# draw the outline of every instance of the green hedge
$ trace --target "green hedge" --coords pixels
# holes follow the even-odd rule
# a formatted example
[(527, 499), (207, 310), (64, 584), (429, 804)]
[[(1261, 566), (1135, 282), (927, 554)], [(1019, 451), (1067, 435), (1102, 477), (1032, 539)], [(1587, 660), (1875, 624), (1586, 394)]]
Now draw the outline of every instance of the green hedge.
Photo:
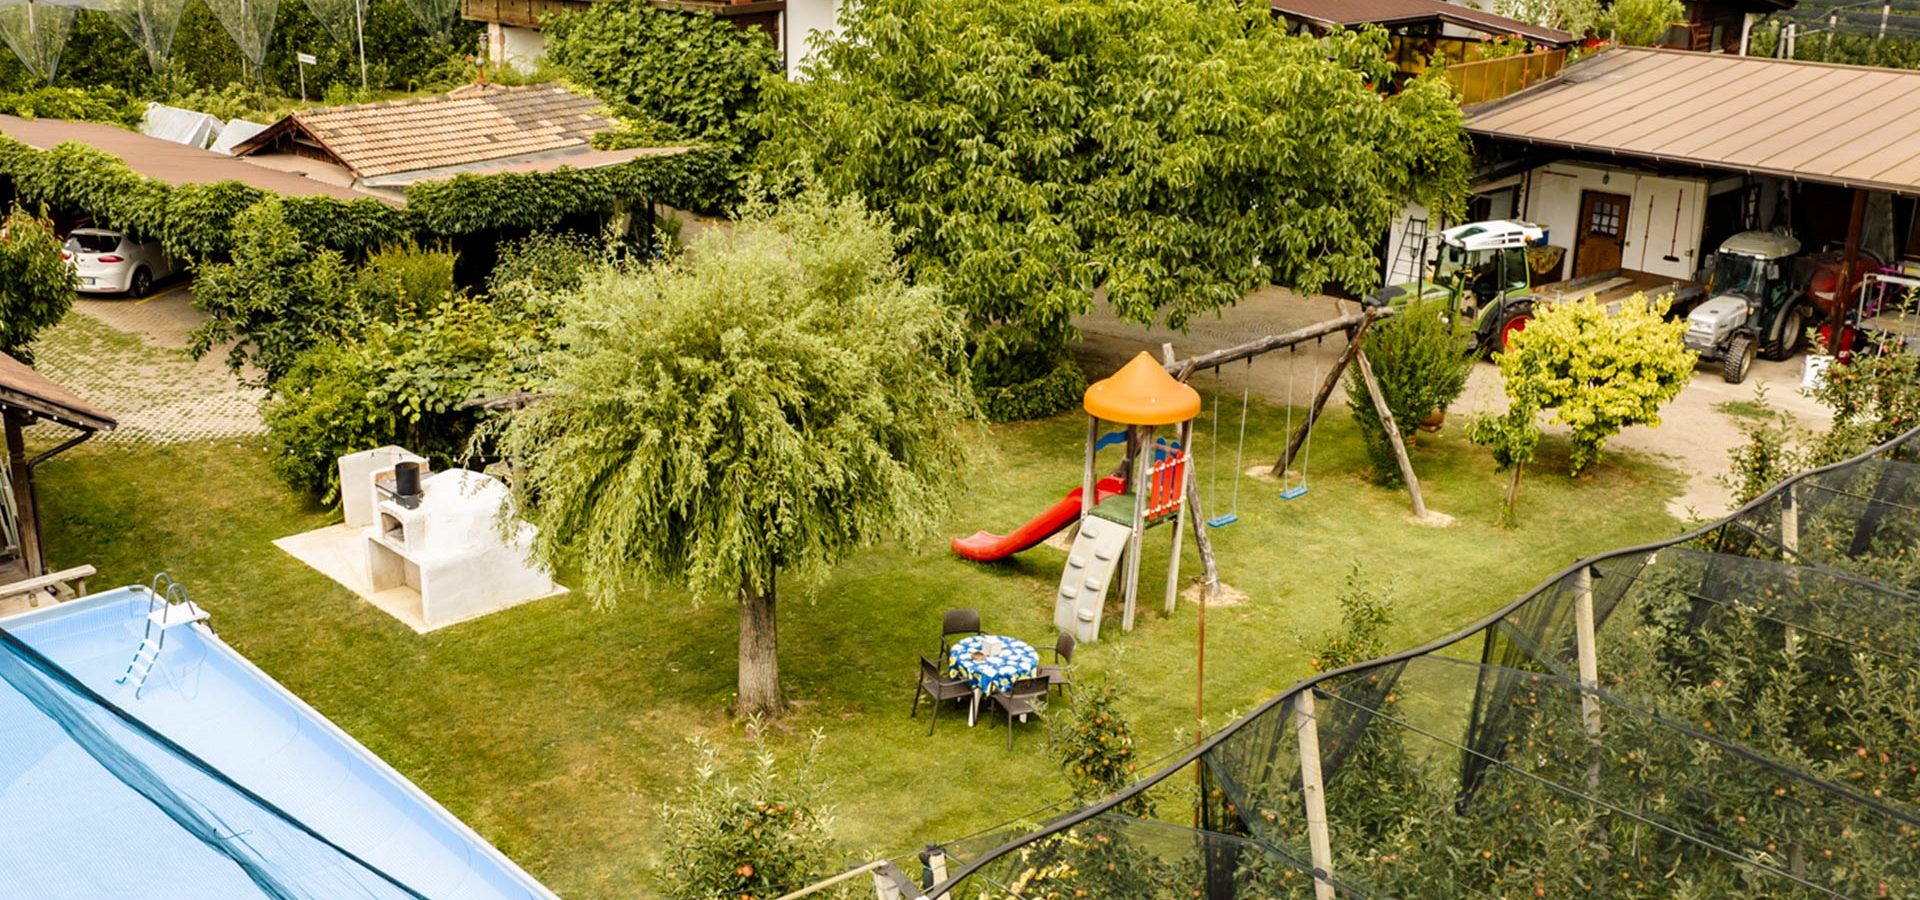
[[(351, 254), (411, 237), (430, 240), (488, 231), (540, 228), (568, 215), (612, 213), (622, 202), (638, 204), (653, 199), (694, 206), (725, 185), (725, 156), (709, 149), (642, 159), (591, 171), (566, 168), (535, 174), (460, 175), (448, 181), (417, 184), (408, 188), (408, 207), (402, 210), (370, 198), (350, 201), (314, 196), (285, 199), (287, 221), (307, 243)], [(0, 135), (0, 177), (21, 200), (85, 211), (104, 227), (122, 229), (160, 240), (171, 254), (198, 260), (224, 258), (227, 254), (235, 215), (268, 197), (268, 193), (233, 181), (173, 186), (139, 175), (116, 156), (78, 143), (63, 143), (45, 152)]]

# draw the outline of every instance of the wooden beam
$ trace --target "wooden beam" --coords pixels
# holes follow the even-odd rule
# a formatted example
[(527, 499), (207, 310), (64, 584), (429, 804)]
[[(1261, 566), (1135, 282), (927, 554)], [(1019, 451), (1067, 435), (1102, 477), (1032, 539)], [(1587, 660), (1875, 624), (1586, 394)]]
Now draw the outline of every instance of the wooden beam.
[(1860, 245), (1863, 232), (1867, 201), (1867, 191), (1855, 188), (1842, 261), (1829, 320), (1830, 341), (1826, 351), (1837, 359), (1839, 355), (1848, 309), (1854, 302), (1854, 297), (1848, 287), (1857, 270)]
[(31, 471), (25, 451), (23, 429), (30, 419), (25, 414), (9, 409), (0, 413), (0, 418), (4, 418), (4, 438), (10, 479), (14, 495), (21, 557), (30, 577), (45, 574), (44, 558), (39, 534)]
[(1167, 372), (1176, 374), (1220, 367), (1226, 364), (1246, 359), (1354, 328), (1366, 321), (1387, 317), (1393, 314), (1390, 309), (1382, 307), (1370, 307), (1358, 313), (1347, 314), (1283, 334), (1266, 336), (1238, 345), (1214, 351), (1187, 359), (1165, 362)]
[(1375, 317), (1366, 317), (1347, 334), (1348, 345), (1317, 389), (1305, 420), (1290, 438), (1281, 456), (1270, 470), (1272, 477), (1284, 478), (1295, 457), (1299, 453), (1334, 389), (1361, 346), (1366, 332)]
[(1363, 350), (1356, 350), (1355, 362), (1361, 374), (1374, 406), (1388, 437), (1410, 496), (1413, 512), (1417, 518), (1427, 519), (1427, 512), (1417, 478), (1394, 418)]

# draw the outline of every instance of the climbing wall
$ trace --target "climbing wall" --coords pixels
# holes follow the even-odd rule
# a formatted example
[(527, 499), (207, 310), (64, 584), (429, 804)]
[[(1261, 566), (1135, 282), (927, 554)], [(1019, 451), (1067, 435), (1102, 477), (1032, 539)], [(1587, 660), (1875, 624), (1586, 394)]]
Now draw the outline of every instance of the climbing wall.
[(1071, 547), (1056, 598), (1055, 625), (1059, 631), (1072, 633), (1078, 642), (1090, 642), (1098, 639), (1106, 595), (1119, 568), (1131, 532), (1127, 526), (1094, 516), (1086, 516)]

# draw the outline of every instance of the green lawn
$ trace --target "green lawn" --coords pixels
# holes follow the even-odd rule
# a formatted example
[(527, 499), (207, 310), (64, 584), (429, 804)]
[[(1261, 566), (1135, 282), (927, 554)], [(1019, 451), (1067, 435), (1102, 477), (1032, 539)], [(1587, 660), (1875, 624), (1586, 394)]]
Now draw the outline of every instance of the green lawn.
[[(327, 524), (332, 514), (288, 493), (266, 473), (261, 446), (228, 442), (155, 448), (82, 447), (42, 467), (39, 483), (53, 562), (99, 566), (99, 584), (142, 582), (163, 568), (183, 580), (210, 610), (223, 637), (390, 762), (564, 896), (644, 896), (659, 834), (653, 807), (683, 781), (693, 757), (684, 739), (702, 734), (738, 751), (748, 743), (726, 713), (733, 684), (734, 611), (725, 602), (692, 606), (670, 587), (627, 597), (567, 596), (420, 637), (272, 546), (271, 539)], [(1440, 530), (1410, 523), (1404, 494), (1365, 484), (1358, 436), (1340, 410), (1317, 433), (1308, 496), (1282, 503), (1273, 484), (1249, 479), (1242, 484), (1239, 523), (1213, 534), (1225, 580), (1250, 595), (1248, 604), (1210, 611), (1207, 698), (1214, 728), (1305, 674), (1308, 645), (1337, 625), (1336, 591), (1354, 562), (1387, 588), (1399, 613), (1394, 642), (1410, 646), (1466, 624), (1583, 554), (1647, 540), (1679, 528), (1663, 509), (1680, 482), (1660, 466), (1613, 453), (1578, 483), (1564, 477), (1565, 445), (1549, 441), (1521, 494), (1521, 529), (1495, 526), (1503, 480), (1455, 424), (1415, 451), (1429, 505), (1459, 520)], [(1015, 817), (1060, 798), (1065, 786), (1036, 729), (1026, 729), (1010, 754), (1002, 732), (944, 717), (934, 737), (906, 714), (918, 653), (933, 654), (942, 609), (978, 606), (990, 630), (1050, 645), (1050, 600), (1063, 555), (1038, 547), (1008, 565), (973, 565), (950, 555), (942, 537), (860, 555), (820, 586), (785, 586), (781, 623), (782, 679), (797, 705), (779, 724), (782, 745), (823, 730), (840, 836), (850, 853), (903, 853)], [(1168, 531), (1152, 532), (1139, 628), (1123, 636), (1111, 611), (1107, 640), (1082, 650), (1080, 678), (1123, 670), (1126, 706), (1148, 760), (1178, 749), (1193, 733), (1195, 610), (1186, 604), (1168, 618), (1159, 609)], [(1055, 500), (1078, 480), (1082, 419), (1072, 416), (990, 430), (946, 531), (1007, 530)], [(1249, 461), (1270, 460), (1280, 446), (1280, 410), (1256, 408), (1249, 430)], [(1200, 571), (1189, 539), (1186, 574)]]

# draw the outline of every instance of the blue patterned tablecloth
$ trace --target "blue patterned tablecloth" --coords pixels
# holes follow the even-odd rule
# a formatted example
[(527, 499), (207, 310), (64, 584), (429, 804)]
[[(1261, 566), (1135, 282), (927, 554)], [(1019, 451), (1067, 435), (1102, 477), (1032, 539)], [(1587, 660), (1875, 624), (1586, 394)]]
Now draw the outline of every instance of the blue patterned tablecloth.
[[(1016, 681), (1034, 676), (1039, 666), (1039, 654), (1030, 644), (1014, 638), (994, 635), (977, 635), (960, 640), (950, 647), (947, 663), (947, 675), (966, 679), (976, 691), (985, 694), (1007, 689)], [(975, 651), (985, 654), (982, 659), (974, 659)]]

